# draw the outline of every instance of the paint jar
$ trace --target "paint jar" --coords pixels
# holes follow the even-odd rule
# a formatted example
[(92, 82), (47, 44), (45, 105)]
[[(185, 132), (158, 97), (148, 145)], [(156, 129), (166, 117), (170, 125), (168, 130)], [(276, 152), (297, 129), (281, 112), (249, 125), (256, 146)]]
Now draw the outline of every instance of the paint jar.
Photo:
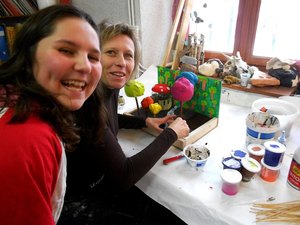
[(253, 176), (261, 170), (261, 166), (259, 162), (253, 158), (247, 157), (242, 159), (241, 162), (242, 168), (241, 166), (242, 181), (247, 182), (249, 182)]
[(251, 144), (247, 146), (247, 149), (250, 157), (253, 158), (259, 162), (261, 162), (261, 160), (263, 157), (265, 153), (265, 147), (263, 145), (257, 144)]
[(230, 195), (234, 195), (238, 192), (240, 183), (242, 178), (242, 176), (240, 172), (236, 170), (232, 169), (223, 169), (221, 173), (222, 183), (222, 190), (225, 194)]
[(241, 86), (247, 87), (249, 83), (251, 76), (249, 73), (244, 73), (240, 74), (240, 82)]
[(268, 141), (273, 140), (276, 133), (279, 129), (279, 127), (280, 127), (278, 118), (272, 115), (267, 112), (253, 112), (249, 114), (248, 114), (246, 118), (246, 146), (253, 143), (260, 144), (264, 144), (264, 142)]
[(240, 161), (241, 161), (242, 158), (248, 157), (248, 153), (246, 151), (240, 150), (232, 150), (231, 152), (231, 156)]
[(293, 187), (295, 189), (299, 191), (300, 191), (300, 147), (298, 147), (295, 152), (291, 163), (288, 175), (288, 180), (287, 180), (289, 185)]
[(228, 157), (224, 158), (222, 162), (223, 166), (223, 169), (232, 169), (240, 171), (241, 167), (241, 165), (240, 161), (236, 159), (233, 157)]
[(269, 166), (265, 164), (263, 158), (261, 161), (262, 169), (261, 167), (260, 177), (264, 180), (269, 182), (273, 182), (276, 181), (280, 173), (280, 169), (282, 165), (283, 164), (281, 164), (276, 167)]
[(264, 159), (264, 163), (269, 166), (276, 167), (282, 162), (285, 150), (286, 150), (286, 147), (282, 144), (277, 141), (268, 141), (264, 143), (265, 151)]

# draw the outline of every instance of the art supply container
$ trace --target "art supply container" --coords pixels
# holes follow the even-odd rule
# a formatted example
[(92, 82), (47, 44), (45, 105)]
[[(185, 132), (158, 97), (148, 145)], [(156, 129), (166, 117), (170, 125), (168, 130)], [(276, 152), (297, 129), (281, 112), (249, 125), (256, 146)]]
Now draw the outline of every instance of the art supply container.
[(279, 129), (279, 127), (280, 127), (278, 118), (272, 115), (267, 112), (253, 112), (249, 114), (248, 114), (246, 118), (246, 146), (253, 143), (260, 144), (262, 144), (267, 141), (272, 140), (273, 140), (276, 133)]
[(183, 155), (184, 155), (186, 159), (188, 164), (192, 167), (197, 169), (205, 166), (206, 163), (210, 156), (210, 150), (205, 146), (204, 145), (190, 144), (191, 145), (187, 145), (183, 150)]
[(265, 164), (263, 158), (261, 161), (262, 169), (261, 167), (260, 177), (264, 180), (269, 182), (273, 182), (276, 181), (280, 173), (281, 164), (276, 167), (272, 167)]
[(240, 183), (242, 178), (242, 176), (240, 172), (236, 170), (232, 169), (223, 169), (221, 173), (222, 183), (222, 190), (225, 194), (230, 195), (234, 195), (238, 192)]
[(288, 175), (288, 179), (287, 181), (290, 186), (299, 191), (300, 191), (300, 147), (298, 147), (295, 152), (292, 160), (291, 163)]
[(259, 162), (261, 162), (262, 159), (265, 153), (265, 147), (263, 145), (257, 144), (251, 144), (247, 146), (247, 149), (250, 157), (253, 158)]
[(261, 170), (261, 166), (259, 162), (253, 158), (247, 157), (242, 159), (241, 162), (242, 168), (241, 166), (242, 181), (247, 182), (249, 182), (253, 176)]
[(248, 157), (248, 153), (246, 151), (240, 150), (232, 150), (231, 152), (231, 156), (240, 161), (241, 161), (242, 158)]
[(275, 167), (279, 166), (279, 165), (282, 161), (286, 147), (282, 144), (277, 141), (268, 141), (264, 143), (265, 151), (264, 159), (264, 163), (269, 166)]
[(241, 165), (240, 161), (236, 159), (233, 157), (228, 157), (224, 158), (222, 162), (223, 168), (224, 169), (232, 169), (240, 171), (241, 167)]
[(281, 130), (285, 130), (285, 134), (287, 138), (289, 137), (294, 121), (296, 120), (299, 115), (299, 111), (297, 105), (298, 102), (292, 103), (281, 99), (275, 98), (263, 98), (255, 100), (252, 104), (252, 111), (255, 112), (259, 111), (263, 107), (271, 114), (277, 117), (279, 121), (280, 125), (280, 129), (278, 131), (276, 136), (279, 136)]
[(247, 87), (249, 83), (251, 75), (248, 73), (244, 73), (240, 74), (240, 82), (241, 86)]

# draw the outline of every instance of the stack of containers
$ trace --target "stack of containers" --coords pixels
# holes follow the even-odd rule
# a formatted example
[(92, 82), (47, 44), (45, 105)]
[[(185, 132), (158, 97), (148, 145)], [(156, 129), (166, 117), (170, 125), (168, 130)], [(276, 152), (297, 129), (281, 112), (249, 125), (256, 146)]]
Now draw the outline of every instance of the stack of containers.
[(275, 135), (278, 131), (280, 127), (280, 124), (278, 118), (267, 112), (253, 112), (249, 114), (248, 114), (246, 118), (246, 146), (253, 143), (255, 144), (259, 144), (263, 145), (265, 143), (263, 142), (274, 140)]
[(264, 143), (265, 153), (262, 159), (261, 158), (261, 163), (262, 167), (260, 175), (262, 179), (266, 180), (264, 181), (272, 182), (276, 181), (280, 173), (280, 171), (282, 164), (283, 157), (286, 150), (286, 146), (281, 143), (277, 141), (267, 141)]

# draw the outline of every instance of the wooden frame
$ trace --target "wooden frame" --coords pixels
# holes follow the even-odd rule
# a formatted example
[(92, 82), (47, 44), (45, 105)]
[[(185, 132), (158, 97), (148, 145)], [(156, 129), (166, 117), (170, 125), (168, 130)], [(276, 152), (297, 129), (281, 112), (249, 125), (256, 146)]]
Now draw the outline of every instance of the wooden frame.
[[(202, 137), (218, 126), (218, 118), (211, 118), (209, 121), (200, 126), (196, 129), (190, 132), (190, 133), (187, 137), (178, 139), (173, 145), (179, 148), (180, 149), (182, 149), (186, 146), (195, 142)], [(143, 128), (144, 131), (154, 136), (158, 136), (158, 132), (151, 130), (147, 128)]]
[[(205, 123), (202, 124), (195, 129), (191, 131), (187, 137), (176, 140), (173, 144), (176, 147), (180, 149), (182, 149), (186, 146), (195, 142), (202, 137), (218, 126), (218, 118), (216, 117), (212, 117), (214, 118), (207, 118)], [(142, 128), (142, 130), (154, 136), (158, 136), (159, 134), (158, 132), (149, 128)], [(131, 115), (129, 116), (137, 115), (137, 109), (136, 109), (129, 112), (123, 113), (126, 115)], [(188, 123), (189, 123), (188, 119), (187, 122)], [(142, 111), (143, 109), (139, 110)]]
[[(180, 53), (183, 49), (186, 36), (187, 35), (188, 27), (190, 20), (190, 15), (193, 5), (194, 0), (180, 0), (179, 4), (178, 5), (172, 29), (170, 38), (168, 43), (163, 61), (161, 65), (165, 67), (169, 65), (171, 65), (172, 70), (173, 69), (177, 69), (179, 65), (180, 59)], [(176, 45), (174, 50), (174, 54), (173, 61), (169, 62), (168, 62), (172, 48), (178, 28), (179, 28), (179, 31), (176, 40)], [(180, 20), (181, 19), (180, 27), (178, 27)]]

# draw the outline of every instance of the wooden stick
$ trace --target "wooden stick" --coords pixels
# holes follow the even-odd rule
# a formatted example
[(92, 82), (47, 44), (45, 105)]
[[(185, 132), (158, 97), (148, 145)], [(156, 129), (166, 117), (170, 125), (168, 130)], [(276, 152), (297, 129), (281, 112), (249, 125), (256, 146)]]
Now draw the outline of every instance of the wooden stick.
[(183, 118), (183, 103), (184, 102), (180, 101), (180, 117)]
[(180, 18), (182, 14), (183, 8), (185, 1), (186, 0), (180, 0), (179, 4), (178, 5), (174, 20), (172, 27), (172, 29), (169, 41), (167, 45), (167, 46), (164, 58), (163, 57), (163, 61), (161, 65), (164, 67), (168, 66), (167, 65), (171, 50), (177, 30)]
[(253, 208), (249, 211), (256, 214), (256, 222), (281, 222), (293, 224), (300, 224), (300, 201), (298, 200), (296, 201), (292, 201), (284, 203), (269, 204), (265, 203), (255, 203)]
[(183, 49), (186, 36), (187, 33), (190, 20), (190, 12), (191, 12), (194, 1), (195, 0), (186, 0), (184, 8), (184, 10), (181, 22), (179, 34), (178, 34), (176, 46), (175, 51), (175, 57), (173, 61), (172, 67), (171, 70), (178, 69), (178, 68), (180, 60), (180, 53)]
[(140, 111), (137, 97), (135, 97), (136, 104), (138, 113), (139, 117), (140, 115)]

